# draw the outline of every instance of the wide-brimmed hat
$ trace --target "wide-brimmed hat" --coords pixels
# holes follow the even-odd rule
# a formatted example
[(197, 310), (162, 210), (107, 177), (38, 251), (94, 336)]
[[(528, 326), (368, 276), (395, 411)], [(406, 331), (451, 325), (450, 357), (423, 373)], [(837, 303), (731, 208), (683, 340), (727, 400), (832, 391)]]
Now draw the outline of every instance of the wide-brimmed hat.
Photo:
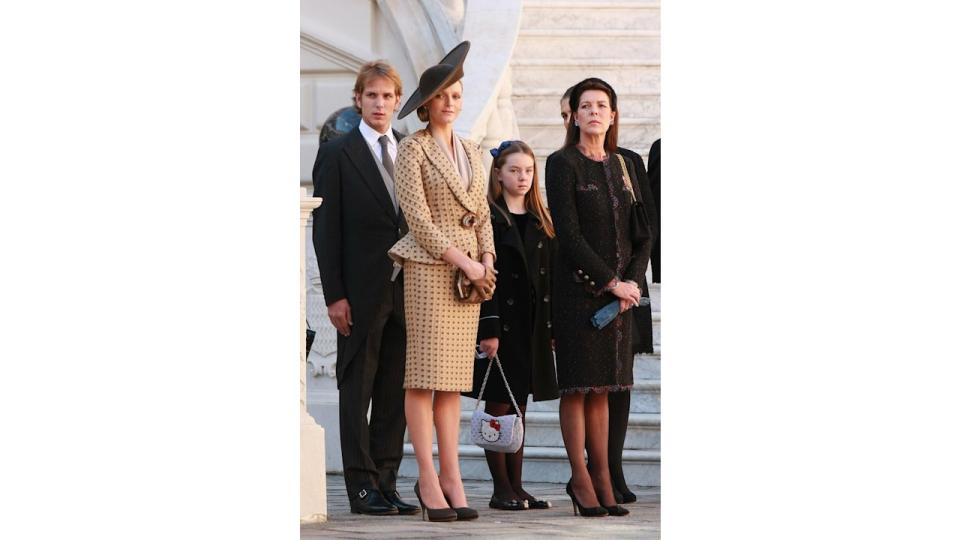
[(425, 70), (420, 77), (418, 86), (408, 99), (399, 113), (398, 119), (401, 119), (424, 104), (438, 92), (447, 86), (463, 77), (463, 64), (470, 47), (470, 41), (464, 41), (455, 47), (443, 57), (438, 64)]

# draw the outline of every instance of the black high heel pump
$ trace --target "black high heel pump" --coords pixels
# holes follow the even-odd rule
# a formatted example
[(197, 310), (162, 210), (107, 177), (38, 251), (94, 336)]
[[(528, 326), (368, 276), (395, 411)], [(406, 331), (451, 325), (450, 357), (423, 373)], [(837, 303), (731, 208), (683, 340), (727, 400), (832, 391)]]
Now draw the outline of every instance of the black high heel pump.
[(566, 485), (566, 492), (570, 497), (573, 503), (574, 509), (574, 515), (579, 514), (584, 517), (601, 517), (609, 515), (606, 509), (602, 506), (590, 507), (583, 507), (579, 502), (572, 489), (571, 481), (568, 481)]
[(414, 492), (417, 497), (423, 511), (422, 516), (424, 521), (439, 522), (446, 522), (458, 520), (458, 513), (452, 508), (440, 508), (432, 509), (427, 507), (422, 500), (419, 488), (419, 481), (417, 481), (414, 486)]
[(455, 512), (456, 516), (456, 520), (466, 521), (467, 520), (473, 520), (479, 518), (479, 513), (474, 509), (469, 507), (465, 507), (455, 508), (445, 493), (444, 492), (444, 497), (448, 504)]

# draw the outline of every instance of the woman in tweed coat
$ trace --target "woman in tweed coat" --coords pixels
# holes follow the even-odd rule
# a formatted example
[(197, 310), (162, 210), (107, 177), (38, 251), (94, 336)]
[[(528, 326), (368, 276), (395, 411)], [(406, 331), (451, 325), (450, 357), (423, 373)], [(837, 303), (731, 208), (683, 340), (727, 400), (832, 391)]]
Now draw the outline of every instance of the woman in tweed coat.
[[(622, 314), (640, 303), (641, 293), (638, 284), (649, 260), (650, 235), (642, 232), (643, 223), (633, 222), (633, 193), (640, 193), (632, 163), (617, 156), (617, 97), (612, 87), (601, 79), (588, 78), (574, 86), (569, 100), (574, 120), (568, 125), (565, 146), (548, 158), (546, 166), (546, 189), (560, 247), (560, 257), (555, 269), (553, 330), (556, 337), (556, 365), (560, 395), (560, 424), (573, 475), (566, 491), (583, 515), (625, 515), (630, 512), (616, 504), (608, 462), (608, 392), (628, 392), (633, 385), (631, 334), (633, 318)], [(620, 315), (602, 329), (595, 328), (589, 320), (596, 311), (616, 300)], [(589, 470), (584, 459), (584, 447), (589, 455)]]
[[(403, 266), (405, 313), (407, 332), (405, 379), (405, 414), (419, 469), (419, 479), (414, 488), (425, 510), (433, 509), (430, 520), (445, 520), (452, 508), (456, 511), (454, 519), (476, 519), (477, 511), (468, 508), (460, 474), (458, 448), (460, 413), (460, 392), (472, 389), (472, 374), (480, 305), (460, 303), (454, 298), (453, 285), (458, 268), (489, 298), (493, 293), (495, 251), (485, 178), (478, 145), (455, 136), (452, 126), (462, 108), (462, 63), (469, 45), (466, 41), (421, 75), (420, 84), (399, 114), (400, 119), (416, 108), (419, 119), (428, 122), (427, 128), (405, 138), (399, 143), (396, 183), (399, 204), (411, 231), (389, 250), (390, 257)], [(435, 423), (440, 465), (439, 477), (434, 469), (432, 457), (432, 431)]]

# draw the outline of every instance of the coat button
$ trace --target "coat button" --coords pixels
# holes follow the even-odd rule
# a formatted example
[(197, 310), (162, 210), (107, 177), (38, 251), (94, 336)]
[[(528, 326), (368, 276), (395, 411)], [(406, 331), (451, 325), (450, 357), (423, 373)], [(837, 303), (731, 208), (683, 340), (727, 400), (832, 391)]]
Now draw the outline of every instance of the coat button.
[(546, 324), (547, 328), (552, 328), (552, 323), (551, 321), (547, 321)]
[(539, 241), (537, 245), (538, 250), (539, 249), (542, 248), (543, 242), (541, 241)]
[(510, 327), (508, 324), (504, 324), (502, 328), (504, 332), (508, 332), (510, 331)]
[(579, 270), (577, 270), (577, 272), (579, 275), (583, 275), (583, 270), (581, 269)]
[(584, 278), (585, 279), (589, 279), (589, 275), (585, 275)]
[(544, 296), (543, 300), (545, 303), (549, 303), (550, 301), (550, 296), (549, 294)]
[(514, 304), (514, 299), (510, 298), (509, 297), (506, 301), (506, 304), (509, 306), (513, 306)]
[(596, 285), (594, 281), (591, 281), (589, 282), (591, 286), (595, 286)]
[(540, 273), (541, 275), (545, 275), (546, 273), (546, 269), (544, 268), (540, 268)]

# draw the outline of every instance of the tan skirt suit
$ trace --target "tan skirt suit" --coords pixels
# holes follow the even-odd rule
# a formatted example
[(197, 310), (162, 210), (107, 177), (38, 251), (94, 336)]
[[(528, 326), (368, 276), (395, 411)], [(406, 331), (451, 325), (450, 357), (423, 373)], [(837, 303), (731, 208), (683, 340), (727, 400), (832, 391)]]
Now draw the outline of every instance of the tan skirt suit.
[(468, 162), (469, 187), (464, 188), (464, 179), (447, 153), (426, 129), (403, 138), (399, 144), (396, 171), (396, 189), (398, 201), (409, 227), (409, 232), (389, 250), (390, 258), (403, 265), (405, 314), (407, 331), (406, 364), (403, 387), (458, 392), (471, 390), (473, 385), (473, 365), (480, 308), (480, 304), (461, 304), (454, 299), (453, 284), (456, 267), (442, 260), (442, 253), (452, 245), (479, 261), (484, 251), (496, 255), (487, 199), (487, 184), (479, 148), (476, 144), (459, 138)]

